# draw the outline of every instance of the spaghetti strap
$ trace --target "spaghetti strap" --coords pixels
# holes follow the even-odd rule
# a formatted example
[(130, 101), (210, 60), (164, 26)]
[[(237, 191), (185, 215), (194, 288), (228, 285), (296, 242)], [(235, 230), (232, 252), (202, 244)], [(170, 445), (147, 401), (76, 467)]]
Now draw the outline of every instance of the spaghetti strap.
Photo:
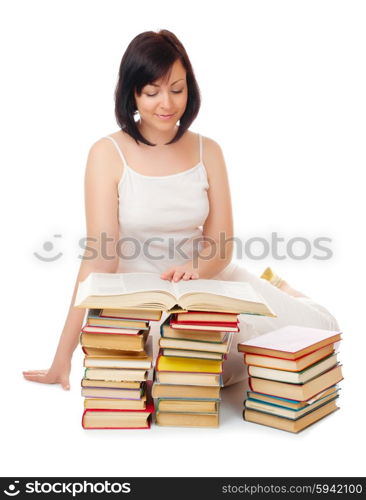
[(125, 158), (117, 142), (113, 137), (109, 136), (105, 136), (105, 138), (109, 139), (112, 141), (116, 148), (122, 160), (123, 164), (123, 165), (126, 169), (128, 166)]
[(202, 156), (203, 150), (202, 137), (199, 133), (198, 135), (199, 139), (199, 162), (202, 163)]

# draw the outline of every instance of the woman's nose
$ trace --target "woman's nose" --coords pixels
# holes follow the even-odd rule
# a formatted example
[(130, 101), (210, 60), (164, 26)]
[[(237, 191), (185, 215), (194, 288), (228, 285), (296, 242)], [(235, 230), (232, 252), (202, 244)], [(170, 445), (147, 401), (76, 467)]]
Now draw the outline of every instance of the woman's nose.
[(170, 92), (163, 92), (162, 95), (160, 105), (164, 108), (169, 110), (169, 109), (171, 105), (171, 97), (169, 93)]

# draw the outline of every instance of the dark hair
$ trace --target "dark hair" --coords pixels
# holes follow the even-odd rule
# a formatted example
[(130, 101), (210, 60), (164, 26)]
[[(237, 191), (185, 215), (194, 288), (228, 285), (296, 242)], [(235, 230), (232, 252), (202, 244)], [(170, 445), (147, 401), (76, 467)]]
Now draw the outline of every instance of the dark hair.
[(201, 101), (199, 88), (195, 78), (192, 66), (185, 49), (182, 44), (174, 34), (167, 30), (161, 30), (157, 32), (149, 31), (137, 35), (129, 44), (122, 58), (119, 70), (119, 77), (115, 91), (115, 115), (119, 126), (137, 142), (139, 141), (151, 146), (156, 146), (141, 136), (133, 116), (137, 111), (134, 94), (140, 95), (143, 87), (167, 75), (175, 61), (179, 59), (186, 71), (186, 75), (188, 91), (188, 98), (185, 111), (180, 119), (180, 125), (176, 134), (168, 144), (178, 141), (193, 122), (199, 112)]

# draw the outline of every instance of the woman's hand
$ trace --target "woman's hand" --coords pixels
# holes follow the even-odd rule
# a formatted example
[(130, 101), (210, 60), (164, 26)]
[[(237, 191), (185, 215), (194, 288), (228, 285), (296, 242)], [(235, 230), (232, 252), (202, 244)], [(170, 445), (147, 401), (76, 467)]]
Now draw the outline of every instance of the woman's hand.
[(175, 266), (171, 267), (161, 274), (161, 279), (166, 280), (177, 282), (183, 279), (185, 281), (193, 279), (199, 279), (199, 274), (197, 270), (193, 269), (192, 264), (185, 264), (187, 265)]
[(37, 382), (47, 384), (60, 384), (64, 390), (70, 390), (69, 377), (71, 369), (71, 363), (60, 367), (51, 366), (51, 368), (47, 370), (38, 370), (24, 371), (23, 374), (24, 378), (28, 380), (33, 382)]

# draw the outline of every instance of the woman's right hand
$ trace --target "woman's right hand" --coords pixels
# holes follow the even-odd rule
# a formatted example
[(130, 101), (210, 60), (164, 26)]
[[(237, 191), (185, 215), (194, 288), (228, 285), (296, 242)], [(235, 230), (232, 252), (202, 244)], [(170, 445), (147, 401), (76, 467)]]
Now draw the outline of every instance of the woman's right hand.
[(60, 384), (65, 391), (70, 389), (69, 377), (71, 369), (71, 363), (65, 365), (61, 366), (51, 366), (51, 368), (47, 370), (37, 370), (23, 371), (24, 378), (28, 380), (33, 382), (37, 382), (47, 384)]

